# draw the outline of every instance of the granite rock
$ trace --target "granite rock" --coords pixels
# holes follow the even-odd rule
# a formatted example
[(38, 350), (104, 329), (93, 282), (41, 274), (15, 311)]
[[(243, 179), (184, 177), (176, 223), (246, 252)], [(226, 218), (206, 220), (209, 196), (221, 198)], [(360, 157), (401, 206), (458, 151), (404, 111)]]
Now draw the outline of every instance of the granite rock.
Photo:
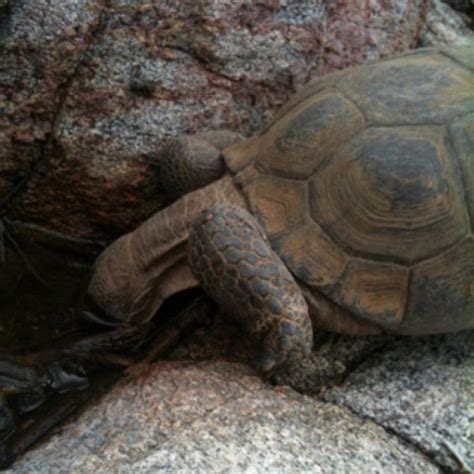
[[(437, 336), (411, 337), (378, 336), (356, 337), (320, 332), (316, 333), (313, 353), (300, 369), (281, 373), (273, 377), (272, 381), (284, 385), (289, 385), (300, 393), (316, 396), (339, 405), (346, 406), (364, 419), (371, 419), (419, 449), (445, 470), (454, 471), (461, 469), (462, 463), (474, 469), (474, 362), (473, 353), (474, 335), (473, 331)], [(211, 327), (200, 329), (182, 342), (168, 357), (176, 359), (199, 361), (215, 358), (224, 358), (231, 361), (243, 361), (251, 366), (257, 355), (255, 348), (244, 334), (228, 320), (219, 316)]]
[(146, 378), (121, 383), (102, 399), (93, 404), (77, 421), (66, 426), (39, 448), (26, 454), (8, 472), (123, 472), (277, 472), (439, 472), (438, 468), (421, 454), (373, 422), (361, 419), (346, 409), (301, 395), (288, 388), (273, 388), (266, 385), (247, 368), (239, 364), (224, 362), (187, 363), (183, 362), (163, 362), (156, 364), (152, 373)]
[[(474, 470), (474, 359), (473, 355), (474, 331), (455, 334), (421, 337), (373, 336), (357, 337), (319, 332), (315, 334), (314, 351), (300, 369), (280, 373), (272, 378), (273, 382), (290, 386), (300, 393), (309, 394), (348, 408), (364, 419), (371, 419), (416, 447), (444, 469), (455, 472), (461, 468), (462, 462)], [(199, 361), (215, 358), (224, 358), (230, 361), (243, 361), (251, 366), (258, 355), (255, 348), (245, 335), (228, 320), (220, 315), (212, 326), (200, 329), (182, 342), (168, 357), (176, 359)]]
[(153, 364), (151, 371), (132, 372), (136, 376), (122, 381), (101, 399), (89, 405), (78, 419), (72, 420), (55, 434), (19, 459), (9, 472), (41, 472), (47, 465), (50, 472), (153, 472), (159, 469), (170, 471), (222, 472), (230, 470), (241, 472), (261, 472), (268, 470), (283, 472), (455, 472), (472, 469), (474, 441), (472, 436), (474, 393), (473, 332), (418, 338), (399, 337), (381, 338), (377, 346), (374, 338), (354, 338), (326, 335), (319, 336), (312, 358), (318, 370), (310, 386), (302, 389), (312, 393), (311, 397), (284, 385), (275, 386), (262, 380), (249, 365), (242, 365), (238, 360), (251, 364), (252, 354), (236, 327), (230, 326), (229, 337), (219, 338), (226, 321), (220, 320), (213, 326), (199, 331), (185, 340), (163, 361)]
[(338, 69), (388, 56), (422, 44), (451, 44), (466, 41), (471, 34), (464, 25), (462, 17), (446, 6), (441, 20), (436, 15), (442, 6), (439, 1), (413, 0), (408, 1), (376, 0), (370, 2), (326, 1), (279, 1), (267, 2), (192, 0), (177, 2), (161, 2), (114, 0), (62, 2), (11, 0), (1, 8), (0, 38), (2, 53), (0, 100), (0, 206), (9, 217), (38, 224), (72, 235), (95, 239), (110, 239), (132, 228), (163, 206), (162, 183), (157, 179), (156, 166), (163, 141), (172, 136), (215, 128), (228, 128), (246, 135), (257, 132), (288, 97), (310, 79)]
[(455, 10), (460, 12), (466, 16), (468, 20), (468, 24), (470, 24), (471, 29), (474, 29), (474, 4), (473, 0), (445, 0), (445, 3)]
[[(469, 16), (461, 14), (454, 14), (448, 2), (444, 2), (440, 0), (433, 0), (434, 6), (427, 15), (426, 28), (423, 39), (421, 43), (422, 46), (437, 46), (447, 44), (466, 44), (467, 41), (472, 41), (474, 36), (472, 32), (474, 24)], [(458, 2), (457, 6), (461, 11), (465, 6)], [(474, 2), (471, 7), (474, 12)]]
[[(0, 49), (1, 53), (0, 74), (0, 203), (4, 200), (12, 190), (32, 168), (39, 165), (52, 135), (59, 111), (70, 81), (75, 75), (76, 69), (88, 47), (92, 43), (99, 21), (102, 6), (100, 2), (85, 0), (58, 3), (45, 0), (25, 1), (11, 0), (0, 6)], [(48, 171), (41, 168), (40, 173)]]
[(371, 357), (350, 374), (341, 386), (332, 388), (325, 393), (324, 399), (349, 408), (363, 418), (372, 420), (419, 449), (445, 469), (457, 472), (462, 470), (462, 463), (474, 471), (474, 331), (433, 337), (396, 339), (390, 348)]

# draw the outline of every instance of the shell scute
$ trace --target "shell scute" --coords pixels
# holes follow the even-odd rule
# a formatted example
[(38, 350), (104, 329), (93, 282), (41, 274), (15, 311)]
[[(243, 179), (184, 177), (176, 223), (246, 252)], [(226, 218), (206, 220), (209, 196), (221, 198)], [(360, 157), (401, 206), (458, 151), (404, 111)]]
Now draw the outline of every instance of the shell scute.
[(474, 191), (474, 56), (472, 48), (437, 49), (414, 51), (399, 57), (337, 73), (313, 82), (293, 97), (261, 135), (224, 153), (228, 167), (247, 196), (252, 211), (262, 224), (274, 250), (279, 254), (292, 274), (314, 295), (321, 294), (362, 321), (400, 333), (421, 334), (473, 327), (474, 275), (473, 253)]
[(316, 173), (310, 183), (310, 203), (312, 216), (332, 238), (354, 255), (406, 264), (411, 264), (434, 255), (461, 239), (469, 230), (469, 223), (462, 192), (462, 187), (454, 159), (446, 146), (446, 133), (443, 127), (398, 127), (368, 129), (346, 145), (325, 168)]

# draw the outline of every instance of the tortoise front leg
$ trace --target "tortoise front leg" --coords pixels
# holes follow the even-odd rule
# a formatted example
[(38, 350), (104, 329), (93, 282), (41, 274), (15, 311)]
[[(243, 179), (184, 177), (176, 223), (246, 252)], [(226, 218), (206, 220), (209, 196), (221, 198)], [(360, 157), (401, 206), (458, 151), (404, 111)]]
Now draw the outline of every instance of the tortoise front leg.
[(189, 263), (194, 274), (206, 292), (217, 302), (224, 312), (234, 317), (264, 347), (258, 365), (265, 373), (274, 367), (298, 365), (312, 350), (312, 328), (305, 299), (295, 280), (277, 254), (273, 252), (262, 230), (256, 220), (245, 210), (236, 206), (226, 205), (216, 205), (203, 212), (195, 222), (189, 238), (188, 251)]
[(157, 164), (158, 175), (162, 190), (171, 202), (172, 201), (194, 190), (201, 188), (222, 177), (226, 171), (221, 151), (225, 148), (242, 140), (242, 136), (237, 133), (225, 130), (218, 130), (174, 138), (167, 142), (163, 149), (162, 157)]

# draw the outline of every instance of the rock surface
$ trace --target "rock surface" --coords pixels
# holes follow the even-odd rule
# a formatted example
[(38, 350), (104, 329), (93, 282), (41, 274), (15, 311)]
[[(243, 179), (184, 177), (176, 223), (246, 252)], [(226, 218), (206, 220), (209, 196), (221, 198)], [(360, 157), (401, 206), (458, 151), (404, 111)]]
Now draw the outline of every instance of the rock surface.
[(163, 362), (156, 365), (152, 374), (145, 379), (120, 384), (102, 400), (89, 408), (76, 423), (71, 424), (40, 448), (27, 454), (9, 472), (144, 472), (302, 472), (439, 472), (436, 466), (419, 453), (373, 422), (361, 419), (346, 409), (300, 395), (287, 388), (272, 388), (267, 386), (248, 369), (241, 365), (225, 362), (206, 362), (192, 365), (180, 362)]
[[(418, 449), (444, 469), (458, 472), (462, 462), (474, 469), (474, 332), (466, 331), (461, 333), (424, 337), (401, 337), (379, 336), (357, 337), (325, 333), (315, 334), (314, 350), (304, 371), (280, 374), (276, 381), (280, 384), (290, 385), (302, 393), (315, 395), (326, 401), (345, 406), (364, 419), (371, 419)], [(187, 339), (170, 354), (171, 358), (199, 361), (218, 357), (251, 365), (256, 354), (252, 353), (252, 346), (243, 333), (221, 316), (211, 328), (201, 329)]]
[[(449, 5), (450, 2), (444, 2), (440, 0), (433, 0), (433, 6), (427, 15), (425, 33), (422, 42), (422, 46), (436, 46), (444, 44), (461, 44), (466, 41), (466, 38), (472, 37), (472, 30), (474, 26), (473, 20), (467, 13), (467, 7), (460, 2), (452, 2), (461, 11), (466, 11), (466, 14), (458, 14), (452, 15), (453, 11)], [(474, 4), (472, 4), (470, 14), (472, 17), (474, 10)]]
[(438, 464), (454, 471), (462, 470), (462, 462), (474, 469), (474, 335), (473, 331), (435, 337), (397, 339), (390, 348), (372, 357), (350, 374), (342, 386), (327, 390), (323, 399), (348, 407), (363, 418), (373, 420), (418, 448)]
[(268, 469), (283, 472), (456, 472), (473, 467), (474, 440), (472, 436), (474, 393), (473, 332), (426, 338), (388, 338), (375, 352), (372, 346), (361, 363), (361, 343), (359, 339), (343, 337), (328, 338), (313, 355), (328, 376), (326, 365), (331, 358), (340, 364), (340, 357), (352, 344), (359, 363), (341, 382), (341, 367), (333, 367), (337, 385), (326, 384), (327, 390), (314, 398), (303, 395), (286, 386), (274, 387), (265, 383), (247, 366), (229, 360), (241, 359), (242, 347), (233, 328), (229, 340), (215, 347), (220, 328), (208, 329), (209, 339), (202, 334), (191, 335), (171, 356), (188, 359), (156, 363), (149, 375), (122, 382), (103, 398), (92, 405), (77, 420), (70, 423), (44, 443), (18, 460), (9, 472), (40, 472), (47, 468), (51, 472), (117, 472), (191, 471), (198, 472), (263, 472)]
[(463, 18), (438, 0), (349, 2), (344, 0), (330, 1), (281, 1), (267, 2), (191, 0), (177, 2), (157, 2), (122, 0), (82, 0), (71, 2), (11, 0), (0, 7), (0, 46), (2, 53), (0, 80), (0, 206), (9, 217), (34, 223), (72, 235), (95, 239), (109, 239), (129, 230), (164, 204), (155, 170), (163, 139), (179, 134), (226, 127), (247, 135), (256, 132), (294, 91), (310, 79), (333, 70), (391, 55), (415, 46), (464, 43), (471, 34)]
[(59, 111), (66, 95), (69, 84), (75, 75), (77, 66), (81, 63), (85, 52), (92, 41), (99, 22), (100, 10), (98, 2), (86, 0), (57, 4), (45, 0), (20, 2), (12, 0), (1, 6), (0, 17), (0, 47), (2, 58), (0, 65), (0, 193), (2, 201), (29, 170), (38, 166), (37, 172), (42, 174), (48, 171), (42, 159), (47, 150), (57, 120)]

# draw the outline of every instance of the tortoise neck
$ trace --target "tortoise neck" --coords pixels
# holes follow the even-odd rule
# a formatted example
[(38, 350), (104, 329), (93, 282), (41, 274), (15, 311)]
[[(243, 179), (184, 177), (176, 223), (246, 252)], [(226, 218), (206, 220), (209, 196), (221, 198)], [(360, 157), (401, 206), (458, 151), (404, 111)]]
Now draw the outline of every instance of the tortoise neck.
[(156, 266), (159, 261), (160, 263), (168, 254), (172, 255), (176, 249), (186, 244), (192, 224), (202, 211), (216, 204), (232, 204), (247, 208), (247, 202), (240, 190), (235, 185), (232, 177), (225, 175), (224, 177), (203, 188), (198, 189), (183, 196), (166, 208), (152, 216), (135, 230), (128, 235), (137, 264), (142, 272), (161, 273), (161, 268)]
[(191, 273), (187, 258), (186, 246), (191, 226), (201, 212), (215, 204), (229, 203), (247, 208), (247, 201), (235, 185), (232, 177), (227, 175), (205, 187), (192, 192), (185, 195), (163, 210), (155, 214), (129, 235), (131, 249), (140, 273), (146, 281), (150, 282), (150, 289), (154, 294), (154, 300), (149, 309), (150, 315), (144, 319), (152, 318), (165, 299), (180, 291), (197, 286), (198, 282)]
[[(98, 260), (95, 274), (100, 276), (107, 275), (107, 281), (100, 284), (107, 287), (107, 301), (115, 301), (109, 311), (117, 319), (127, 321), (142, 321), (151, 319), (166, 298), (178, 292), (199, 285), (192, 274), (187, 261), (186, 248), (187, 241), (192, 224), (201, 212), (212, 205), (226, 203), (232, 204), (247, 208), (246, 200), (235, 185), (231, 176), (226, 176), (202, 188), (185, 195), (163, 210), (155, 214), (133, 231), (121, 237), (105, 250)], [(99, 305), (104, 306), (108, 303), (98, 301)]]
[(128, 235), (136, 255), (136, 260), (142, 272), (155, 271), (155, 261), (160, 260), (166, 255), (187, 241), (191, 227), (197, 216), (203, 211), (213, 205), (226, 203), (248, 208), (247, 202), (243, 195), (234, 183), (232, 177), (227, 175), (205, 187), (184, 195), (166, 208), (152, 216)]

